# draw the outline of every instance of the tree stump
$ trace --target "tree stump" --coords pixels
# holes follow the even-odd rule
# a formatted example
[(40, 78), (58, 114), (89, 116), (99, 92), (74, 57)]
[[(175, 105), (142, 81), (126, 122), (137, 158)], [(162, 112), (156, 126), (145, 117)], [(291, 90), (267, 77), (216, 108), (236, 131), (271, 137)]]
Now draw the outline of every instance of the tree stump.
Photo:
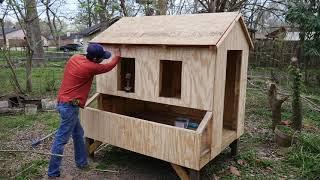
[(269, 86), (268, 95), (268, 99), (269, 103), (272, 113), (272, 129), (274, 130), (277, 125), (280, 124), (281, 120), (281, 107), (284, 102), (288, 99), (288, 96), (284, 97), (278, 97), (277, 87), (275, 83), (270, 83)]

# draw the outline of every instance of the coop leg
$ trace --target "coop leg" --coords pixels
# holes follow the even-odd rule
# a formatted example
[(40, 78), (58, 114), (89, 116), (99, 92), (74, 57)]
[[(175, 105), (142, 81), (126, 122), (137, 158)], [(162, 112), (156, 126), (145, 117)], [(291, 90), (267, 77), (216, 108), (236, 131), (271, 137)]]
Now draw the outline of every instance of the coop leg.
[(171, 165), (181, 180), (190, 180), (189, 176), (185, 168), (175, 164), (171, 164)]
[(171, 165), (181, 180), (200, 180), (200, 171), (190, 169), (186, 168), (183, 167), (175, 164), (171, 164)]
[(94, 140), (95, 139), (87, 138), (86, 136), (85, 141), (86, 139), (87, 152), (89, 157), (93, 159), (94, 157), (94, 152), (102, 143), (102, 142)]
[(190, 180), (200, 180), (200, 171), (189, 169), (189, 172)]
[(237, 155), (238, 153), (239, 139), (237, 139), (233, 141), (229, 146), (231, 149), (231, 156), (233, 157)]

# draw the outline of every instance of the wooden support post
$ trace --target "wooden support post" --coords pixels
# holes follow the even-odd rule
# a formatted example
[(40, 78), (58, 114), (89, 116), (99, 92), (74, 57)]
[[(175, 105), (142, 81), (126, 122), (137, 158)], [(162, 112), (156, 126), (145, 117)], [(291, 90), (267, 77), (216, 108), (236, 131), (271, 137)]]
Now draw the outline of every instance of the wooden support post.
[(174, 164), (171, 163), (171, 165), (181, 180), (200, 180), (200, 171), (190, 169)]
[(237, 139), (233, 141), (229, 146), (231, 149), (231, 156), (233, 157), (237, 155), (238, 154), (239, 140), (240, 139)]
[(186, 171), (186, 169), (178, 165), (174, 164), (171, 163), (171, 165), (181, 180), (190, 180), (189, 176)]
[(189, 169), (189, 172), (190, 180), (200, 180), (200, 171), (195, 170), (191, 169)]
[(86, 136), (85, 140), (86, 142), (87, 152), (89, 157), (93, 159), (94, 157), (94, 152), (102, 143), (103, 142), (97, 141), (93, 140), (95, 139), (87, 138)]

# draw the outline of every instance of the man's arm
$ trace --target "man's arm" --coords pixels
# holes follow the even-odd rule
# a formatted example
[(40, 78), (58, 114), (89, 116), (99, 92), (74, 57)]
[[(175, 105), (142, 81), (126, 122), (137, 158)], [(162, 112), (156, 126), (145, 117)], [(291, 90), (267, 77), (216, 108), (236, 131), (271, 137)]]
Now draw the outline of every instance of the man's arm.
[(105, 73), (111, 71), (119, 62), (121, 58), (120, 57), (120, 52), (121, 51), (117, 50), (114, 52), (114, 56), (111, 61), (105, 64), (95, 64), (92, 70), (92, 73), (95, 75)]

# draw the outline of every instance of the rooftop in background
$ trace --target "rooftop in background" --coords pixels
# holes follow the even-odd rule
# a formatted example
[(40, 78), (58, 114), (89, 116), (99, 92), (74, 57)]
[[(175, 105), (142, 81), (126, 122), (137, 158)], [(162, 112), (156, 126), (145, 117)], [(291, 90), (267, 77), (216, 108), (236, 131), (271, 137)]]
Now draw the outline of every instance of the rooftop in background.
[(101, 27), (104, 26), (100, 23), (92, 26), (83, 30), (81, 33), (83, 36), (91, 36), (91, 35), (104, 30), (106, 29), (113, 24), (118, 21), (121, 17), (116, 17), (111, 19), (106, 23), (106, 27)]
[[(7, 34), (21, 29), (14, 27), (11, 28), (4, 28), (5, 35), (6, 34)], [(4, 35), (2, 33), (2, 29), (0, 32), (0, 36)]]
[(70, 33), (65, 34), (61, 36), (60, 35), (61, 40), (72, 39), (79, 39), (83, 37), (82, 33), (76, 32), (72, 32)]
[(251, 40), (243, 20), (238, 12), (226, 12), (224, 13), (213, 13), (197, 14), (173, 16), (153, 16), (131, 17), (124, 17), (110, 27), (92, 40), (92, 42), (110, 44), (144, 44), (167, 45), (217, 45), (224, 35), (228, 33), (235, 23), (239, 21), (249, 44), (253, 47)]

